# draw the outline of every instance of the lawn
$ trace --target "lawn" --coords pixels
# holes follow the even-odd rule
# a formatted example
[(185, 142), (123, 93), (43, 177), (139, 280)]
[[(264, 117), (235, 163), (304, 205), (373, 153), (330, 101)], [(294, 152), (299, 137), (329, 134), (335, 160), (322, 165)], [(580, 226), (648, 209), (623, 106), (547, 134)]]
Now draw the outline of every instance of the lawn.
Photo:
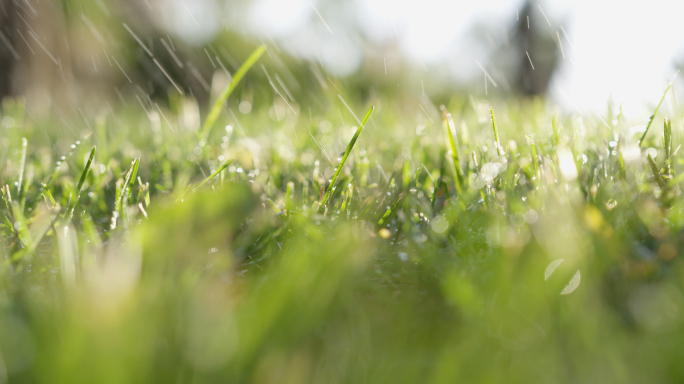
[[(454, 93), (442, 107), (398, 92), (357, 95), (336, 79), (314, 90), (322, 102), (311, 108), (298, 104), (285, 90), (251, 77), (264, 50), (258, 48), (212, 105), (199, 105), (192, 97), (169, 93), (168, 102), (132, 99), (86, 115), (73, 127), (57, 115), (33, 116), (21, 99), (4, 99), (0, 115), (0, 261), (0, 383), (212, 383), (216, 382), (293, 383), (648, 383), (684, 382), (684, 267), (680, 250), (684, 245), (680, 144), (684, 138), (681, 112), (668, 85), (650, 120), (628, 119), (619, 107), (582, 116), (563, 113), (545, 100), (490, 99)], [(273, 98), (245, 104), (236, 95), (245, 87), (276, 88)]]

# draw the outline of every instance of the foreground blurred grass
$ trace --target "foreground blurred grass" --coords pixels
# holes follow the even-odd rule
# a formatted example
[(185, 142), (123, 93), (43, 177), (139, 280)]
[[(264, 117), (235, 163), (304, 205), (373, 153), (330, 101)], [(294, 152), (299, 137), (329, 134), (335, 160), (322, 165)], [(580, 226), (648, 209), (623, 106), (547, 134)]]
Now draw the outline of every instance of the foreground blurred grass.
[[(488, 101), (455, 98), (447, 105), (457, 125), (432, 107), (381, 94), (365, 101), (378, 107), (359, 139), (322, 214), (317, 207), (359, 119), (347, 112), (343, 98), (333, 91), (315, 113), (278, 103), (220, 117), (225, 129), (214, 128), (205, 141), (199, 130), (199, 110), (191, 99), (172, 98), (169, 108), (121, 106), (90, 117), (79, 132), (57, 117), (33, 118), (19, 101), (4, 100), (0, 120), (0, 183), (3, 187), (0, 286), (0, 382), (139, 383), (156, 382), (437, 382), (677, 382), (684, 379), (681, 352), (684, 339), (684, 270), (680, 262), (684, 221), (676, 149), (682, 141), (681, 116), (674, 116), (675, 128), (661, 141), (663, 121), (657, 117), (640, 147), (641, 133), (614, 110), (599, 118), (558, 117), (540, 101), (522, 104), (513, 100), (495, 105), (500, 147), (495, 142)], [(229, 159), (232, 163), (201, 187), (195, 187)], [(92, 146), (98, 146), (91, 167), (86, 165)], [(357, 116), (369, 107), (356, 102)], [(86, 167), (83, 189), (77, 188)]]

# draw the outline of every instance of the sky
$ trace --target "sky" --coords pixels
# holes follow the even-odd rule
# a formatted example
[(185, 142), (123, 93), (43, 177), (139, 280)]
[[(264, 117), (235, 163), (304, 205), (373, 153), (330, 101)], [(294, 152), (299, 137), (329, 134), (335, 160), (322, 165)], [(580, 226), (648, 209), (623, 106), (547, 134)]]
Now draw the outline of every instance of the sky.
[[(247, 15), (230, 21), (238, 30), (282, 43), (287, 52), (312, 60), (320, 61), (330, 73), (343, 76), (357, 70), (363, 59), (363, 51), (354, 35), (359, 30), (371, 41), (381, 43), (396, 39), (405, 58), (423, 66), (444, 65), (455, 69), (450, 72), (457, 80), (466, 80), (470, 77), (481, 76), (476, 61), (488, 68), (488, 55), (468, 38), (467, 33), (477, 23), (502, 32), (524, 5), (521, 0), (349, 0), (320, 3), (324, 0), (252, 0)], [(565, 56), (551, 86), (550, 94), (553, 100), (571, 110), (604, 109), (609, 97), (627, 110), (644, 111), (658, 101), (667, 83), (676, 72), (673, 62), (678, 59), (684, 61), (684, 36), (679, 19), (684, 12), (684, 3), (670, 0), (651, 0), (647, 2), (604, 0), (540, 0), (535, 10), (558, 32)], [(207, 7), (215, 7), (215, 0), (198, 0), (195, 4), (203, 3)], [(170, 0), (183, 4), (184, 12), (188, 12), (187, 0)], [(203, 21), (202, 25), (218, 26), (217, 22)]]

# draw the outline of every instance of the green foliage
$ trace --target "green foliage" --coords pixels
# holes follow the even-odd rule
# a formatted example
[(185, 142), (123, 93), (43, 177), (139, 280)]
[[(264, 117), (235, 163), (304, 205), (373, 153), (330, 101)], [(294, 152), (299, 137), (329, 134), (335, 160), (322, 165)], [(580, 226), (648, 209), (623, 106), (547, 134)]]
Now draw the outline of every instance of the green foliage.
[(324, 212), (325, 210), (326, 204), (332, 192), (334, 191), (335, 185), (342, 169), (352, 150), (361, 132), (365, 126), (373, 111), (375, 107), (371, 107), (358, 127), (339, 161), (339, 163), (332, 178), (330, 183), (327, 188), (324, 196), (320, 203), (319, 212)]
[(253, 52), (237, 71), (227, 87), (216, 100), (212, 106), (200, 132), (200, 141), (204, 141), (208, 137), (213, 126), (220, 113), (223, 106), (247, 72), (259, 59), (265, 51), (265, 46), (261, 45)]
[[(684, 378), (678, 355), (684, 336), (683, 206), (681, 202), (680, 114), (665, 120), (662, 140), (635, 137), (622, 116), (601, 116), (615, 125), (554, 113), (538, 101), (523, 103), (455, 98), (443, 108), (441, 122), (433, 105), (409, 107), (404, 95), (375, 95), (363, 100), (348, 98), (342, 83), (306, 115), (300, 105), (278, 110), (272, 99), (238, 117), (217, 113), (214, 119), (227, 129), (209, 131), (198, 139), (197, 130), (184, 125), (192, 99), (173, 99), (168, 109), (142, 110), (123, 105), (87, 118), (96, 123), (74, 137), (58, 130), (57, 117), (42, 121), (24, 118), (23, 103), (5, 101), (0, 117), (15, 122), (0, 135), (2, 201), (0, 210), (0, 382), (31, 383), (62, 381), (71, 383), (230, 382), (432, 382), (678, 382)], [(346, 111), (376, 104), (359, 124)]]

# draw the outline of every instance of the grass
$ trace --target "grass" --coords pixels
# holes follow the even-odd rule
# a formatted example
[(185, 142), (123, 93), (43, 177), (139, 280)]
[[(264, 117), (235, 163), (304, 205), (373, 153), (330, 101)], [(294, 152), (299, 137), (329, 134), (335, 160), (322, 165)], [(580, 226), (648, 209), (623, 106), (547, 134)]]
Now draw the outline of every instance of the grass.
[(361, 132), (365, 126), (373, 111), (375, 107), (371, 107), (367, 113), (357, 129), (340, 159), (338, 165), (332, 178), (320, 203), (319, 208), (319, 212), (323, 213), (325, 210), (327, 202), (333, 192), (335, 188), (336, 183), (341, 172)]
[(234, 90), (251, 67), (256, 63), (266, 50), (265, 46), (261, 45), (255, 50), (241, 66), (230, 81), (229, 85), (214, 102), (208, 114), (200, 132), (200, 141), (204, 141), (209, 136), (210, 132), (224, 105)]
[(646, 137), (656, 115), (667, 95), (672, 85), (672, 82), (669, 82), (658, 104), (655, 109), (654, 114), (650, 117), (647, 125), (645, 129), (643, 134), (639, 140), (639, 146), (643, 142)]
[[(176, 96), (166, 109), (116, 105), (114, 112), (93, 113), (80, 131), (64, 132), (54, 116), (30, 117), (21, 100), (3, 100), (0, 120), (16, 122), (0, 128), (2, 204), (0, 218), (0, 382), (25, 383), (273, 382), (430, 383), (477, 382), (678, 382), (684, 378), (679, 356), (684, 337), (684, 292), (682, 179), (677, 149), (684, 138), (678, 113), (663, 121), (662, 139), (655, 139), (662, 99), (649, 123), (652, 135), (636, 137), (627, 118), (611, 111), (597, 119), (559, 114), (539, 100), (525, 103), (452, 97), (432, 124), (425, 113), (436, 113), (401, 95), (374, 94), (352, 99), (341, 82), (331, 89), (310, 88), (322, 101), (311, 113), (293, 101), (288, 109), (274, 97), (239, 115), (221, 112), (230, 94), (238, 91), (236, 99), (259, 89), (258, 81), (245, 76), (241, 95), (237, 83), (263, 52), (263, 47), (249, 58), (222, 97), (210, 108), (200, 135), (186, 124), (188, 96)], [(357, 127), (346, 111), (374, 104)], [(343, 153), (338, 164), (329, 163), (324, 153)], [(239, 103), (228, 99), (231, 111)]]

